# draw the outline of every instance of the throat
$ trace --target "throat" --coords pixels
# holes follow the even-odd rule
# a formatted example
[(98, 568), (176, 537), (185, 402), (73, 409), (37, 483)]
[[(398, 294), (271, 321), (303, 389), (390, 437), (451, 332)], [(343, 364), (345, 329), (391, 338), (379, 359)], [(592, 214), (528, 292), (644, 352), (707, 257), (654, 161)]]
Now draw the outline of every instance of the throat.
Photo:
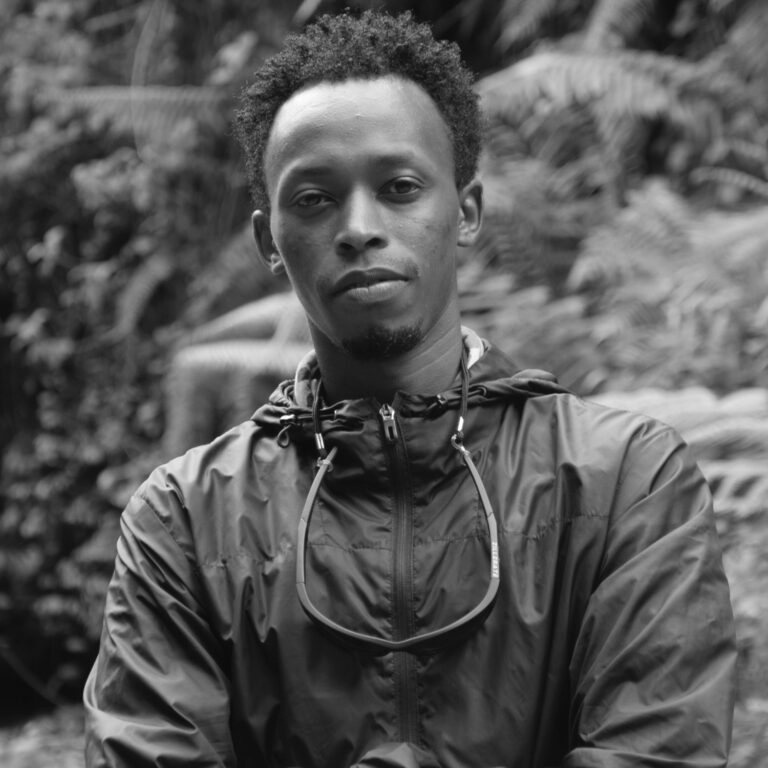
[(383, 403), (391, 403), (396, 392), (401, 391), (413, 394), (435, 394), (447, 389), (453, 384), (460, 369), (462, 342), (459, 326), (451, 333), (446, 333), (435, 339), (422, 339), (414, 346), (406, 351), (387, 356), (363, 357), (353, 355), (345, 348), (331, 344), (326, 338), (314, 339), (326, 397), (330, 403), (346, 399), (367, 398), (372, 397)]

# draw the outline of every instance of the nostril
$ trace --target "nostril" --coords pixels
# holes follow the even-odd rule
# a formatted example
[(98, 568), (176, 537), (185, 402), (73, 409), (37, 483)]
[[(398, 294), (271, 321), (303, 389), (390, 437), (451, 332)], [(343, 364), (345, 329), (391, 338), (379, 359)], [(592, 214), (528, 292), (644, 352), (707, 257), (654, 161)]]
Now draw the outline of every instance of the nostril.
[(357, 253), (360, 249), (356, 247), (349, 240), (345, 239), (343, 240), (337, 240), (336, 245), (336, 251), (342, 255), (353, 255)]
[(346, 233), (336, 238), (336, 248), (337, 252), (343, 255), (355, 255), (367, 250), (384, 248), (386, 244), (386, 238), (379, 235), (369, 235)]

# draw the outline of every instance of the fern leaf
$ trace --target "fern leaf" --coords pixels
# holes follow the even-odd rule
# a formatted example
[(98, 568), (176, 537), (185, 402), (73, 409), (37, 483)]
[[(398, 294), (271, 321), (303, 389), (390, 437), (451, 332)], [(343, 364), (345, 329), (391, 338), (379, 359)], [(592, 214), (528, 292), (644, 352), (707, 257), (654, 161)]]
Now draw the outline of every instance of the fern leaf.
[(242, 225), (238, 231), (230, 237), (219, 253), (213, 254), (210, 262), (195, 277), (189, 289), (190, 302), (184, 318), (188, 325), (199, 326), (218, 316), (247, 303), (275, 292), (284, 292), (289, 286), (285, 277), (276, 277), (258, 261), (251, 222)]
[(117, 320), (115, 330), (109, 335), (123, 338), (134, 333), (149, 304), (159, 285), (166, 281), (174, 272), (175, 266), (172, 259), (164, 254), (155, 254), (146, 260), (136, 271), (118, 297), (117, 308)]
[(723, 15), (735, 6), (737, 6), (741, 4), (743, 0), (706, 0), (706, 3), (711, 11), (719, 15)]
[(738, 518), (745, 518), (757, 514), (764, 514), (768, 509), (768, 476), (765, 471), (765, 461), (751, 458), (743, 458), (729, 461), (718, 460), (700, 462), (701, 469), (713, 493), (715, 510), (722, 515), (732, 515)]
[(740, 70), (749, 78), (756, 78), (765, 82), (766, 72), (768, 68), (768, 55), (765, 44), (765, 31), (768, 26), (768, 5), (761, 0), (755, 0), (740, 12), (734, 24), (729, 31), (727, 37), (727, 46), (732, 56), (737, 62)]
[(300, 28), (316, 13), (322, 4), (324, 0), (302, 0), (302, 1), (299, 7), (295, 12), (292, 19), (293, 26)]
[[(568, 278), (570, 290), (585, 290), (591, 286), (618, 285), (640, 274), (651, 276), (668, 272), (670, 265), (691, 253), (690, 226), (690, 214), (683, 200), (660, 181), (651, 179), (644, 187), (630, 195), (629, 204), (613, 220), (593, 229), (584, 241), (580, 254)], [(649, 295), (657, 295), (648, 284), (642, 290)]]
[(768, 182), (750, 174), (730, 168), (705, 166), (694, 169), (690, 174), (690, 178), (693, 183), (715, 182), (719, 184), (745, 190), (751, 193), (768, 199)]
[(586, 26), (583, 46), (588, 50), (600, 50), (623, 47), (634, 38), (653, 16), (656, 9), (655, 0), (599, 0), (593, 8)]
[(721, 259), (724, 252), (732, 253), (736, 249), (742, 248), (745, 242), (754, 243), (764, 251), (768, 241), (768, 205), (736, 213), (716, 213), (701, 217), (692, 233), (693, 242), (697, 251), (708, 261)]
[(708, 164), (719, 162), (731, 154), (739, 158), (746, 159), (765, 166), (768, 171), (768, 143), (753, 141), (732, 137), (728, 137), (714, 143), (707, 151), (704, 157)]
[(526, 58), (499, 72), (484, 78), (478, 85), (484, 110), (492, 119), (499, 117), (513, 124), (519, 122), (519, 115), (530, 112), (542, 97), (561, 109), (580, 104), (588, 104), (604, 98), (609, 98), (614, 112), (633, 117), (656, 117), (673, 114), (681, 86), (699, 74), (698, 70), (677, 59), (666, 58), (657, 54), (647, 55), (625, 51), (617, 54), (574, 53), (561, 51), (543, 51)]
[(455, 6), (455, 10), (460, 13), (461, 18), (459, 26), (459, 34), (463, 37), (468, 38), (474, 30), (476, 30), (486, 8), (487, 4), (484, 0), (465, 0)]
[(691, 446), (700, 458), (720, 459), (738, 455), (755, 455), (768, 456), (768, 423), (741, 416), (719, 419), (713, 423), (702, 425), (688, 431), (685, 436)]
[(556, 13), (560, 4), (558, 0), (519, 0), (515, 3), (509, 2), (504, 3), (502, 14), (505, 20), (498, 41), (498, 45), (502, 52), (507, 52), (514, 48), (518, 48), (529, 43), (538, 36), (545, 21)]
[(221, 87), (191, 86), (100, 86), (69, 89), (57, 89), (44, 94), (44, 99), (50, 103), (66, 105), (90, 113), (95, 119), (107, 121), (116, 132), (134, 132), (138, 140), (162, 143), (182, 120), (194, 120), (206, 124), (218, 132), (225, 127), (230, 97)]

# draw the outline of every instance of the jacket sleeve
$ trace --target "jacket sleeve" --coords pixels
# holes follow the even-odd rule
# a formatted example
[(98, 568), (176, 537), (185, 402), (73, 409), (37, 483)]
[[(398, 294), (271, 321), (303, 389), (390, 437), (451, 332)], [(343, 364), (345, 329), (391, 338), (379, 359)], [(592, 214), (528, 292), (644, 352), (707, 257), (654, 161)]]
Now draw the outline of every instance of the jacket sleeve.
[(735, 690), (736, 649), (729, 589), (723, 570), (709, 490), (686, 446), (673, 430), (655, 423), (643, 427), (625, 455), (621, 480), (615, 492), (599, 578), (588, 604), (571, 659), (571, 750), (562, 763), (563, 768), (643, 766), (711, 767), (726, 765), (730, 742)]
[[(224, 673), (223, 650), (206, 621), (195, 591), (196, 578), (193, 564), (147, 501), (136, 495), (123, 513), (114, 574), (108, 589), (100, 650), (84, 691), (86, 718), (86, 763), (88, 768), (160, 766), (234, 766), (229, 728), (229, 684)], [(175, 496), (169, 493), (169, 503), (179, 504)]]

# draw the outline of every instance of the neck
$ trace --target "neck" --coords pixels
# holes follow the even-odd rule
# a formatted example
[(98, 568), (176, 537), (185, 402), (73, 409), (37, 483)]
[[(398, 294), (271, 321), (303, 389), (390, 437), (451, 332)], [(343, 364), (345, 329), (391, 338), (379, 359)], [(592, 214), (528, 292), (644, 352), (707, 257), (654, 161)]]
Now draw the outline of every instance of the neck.
[(422, 394), (434, 394), (450, 388), (459, 370), (463, 344), (460, 325), (456, 324), (428, 335), (411, 351), (390, 359), (382, 360), (360, 360), (351, 356), (344, 350), (333, 344), (324, 336), (311, 327), (313, 339), (323, 382), (323, 388), (328, 402), (374, 396), (381, 403), (390, 403), (397, 391)]

